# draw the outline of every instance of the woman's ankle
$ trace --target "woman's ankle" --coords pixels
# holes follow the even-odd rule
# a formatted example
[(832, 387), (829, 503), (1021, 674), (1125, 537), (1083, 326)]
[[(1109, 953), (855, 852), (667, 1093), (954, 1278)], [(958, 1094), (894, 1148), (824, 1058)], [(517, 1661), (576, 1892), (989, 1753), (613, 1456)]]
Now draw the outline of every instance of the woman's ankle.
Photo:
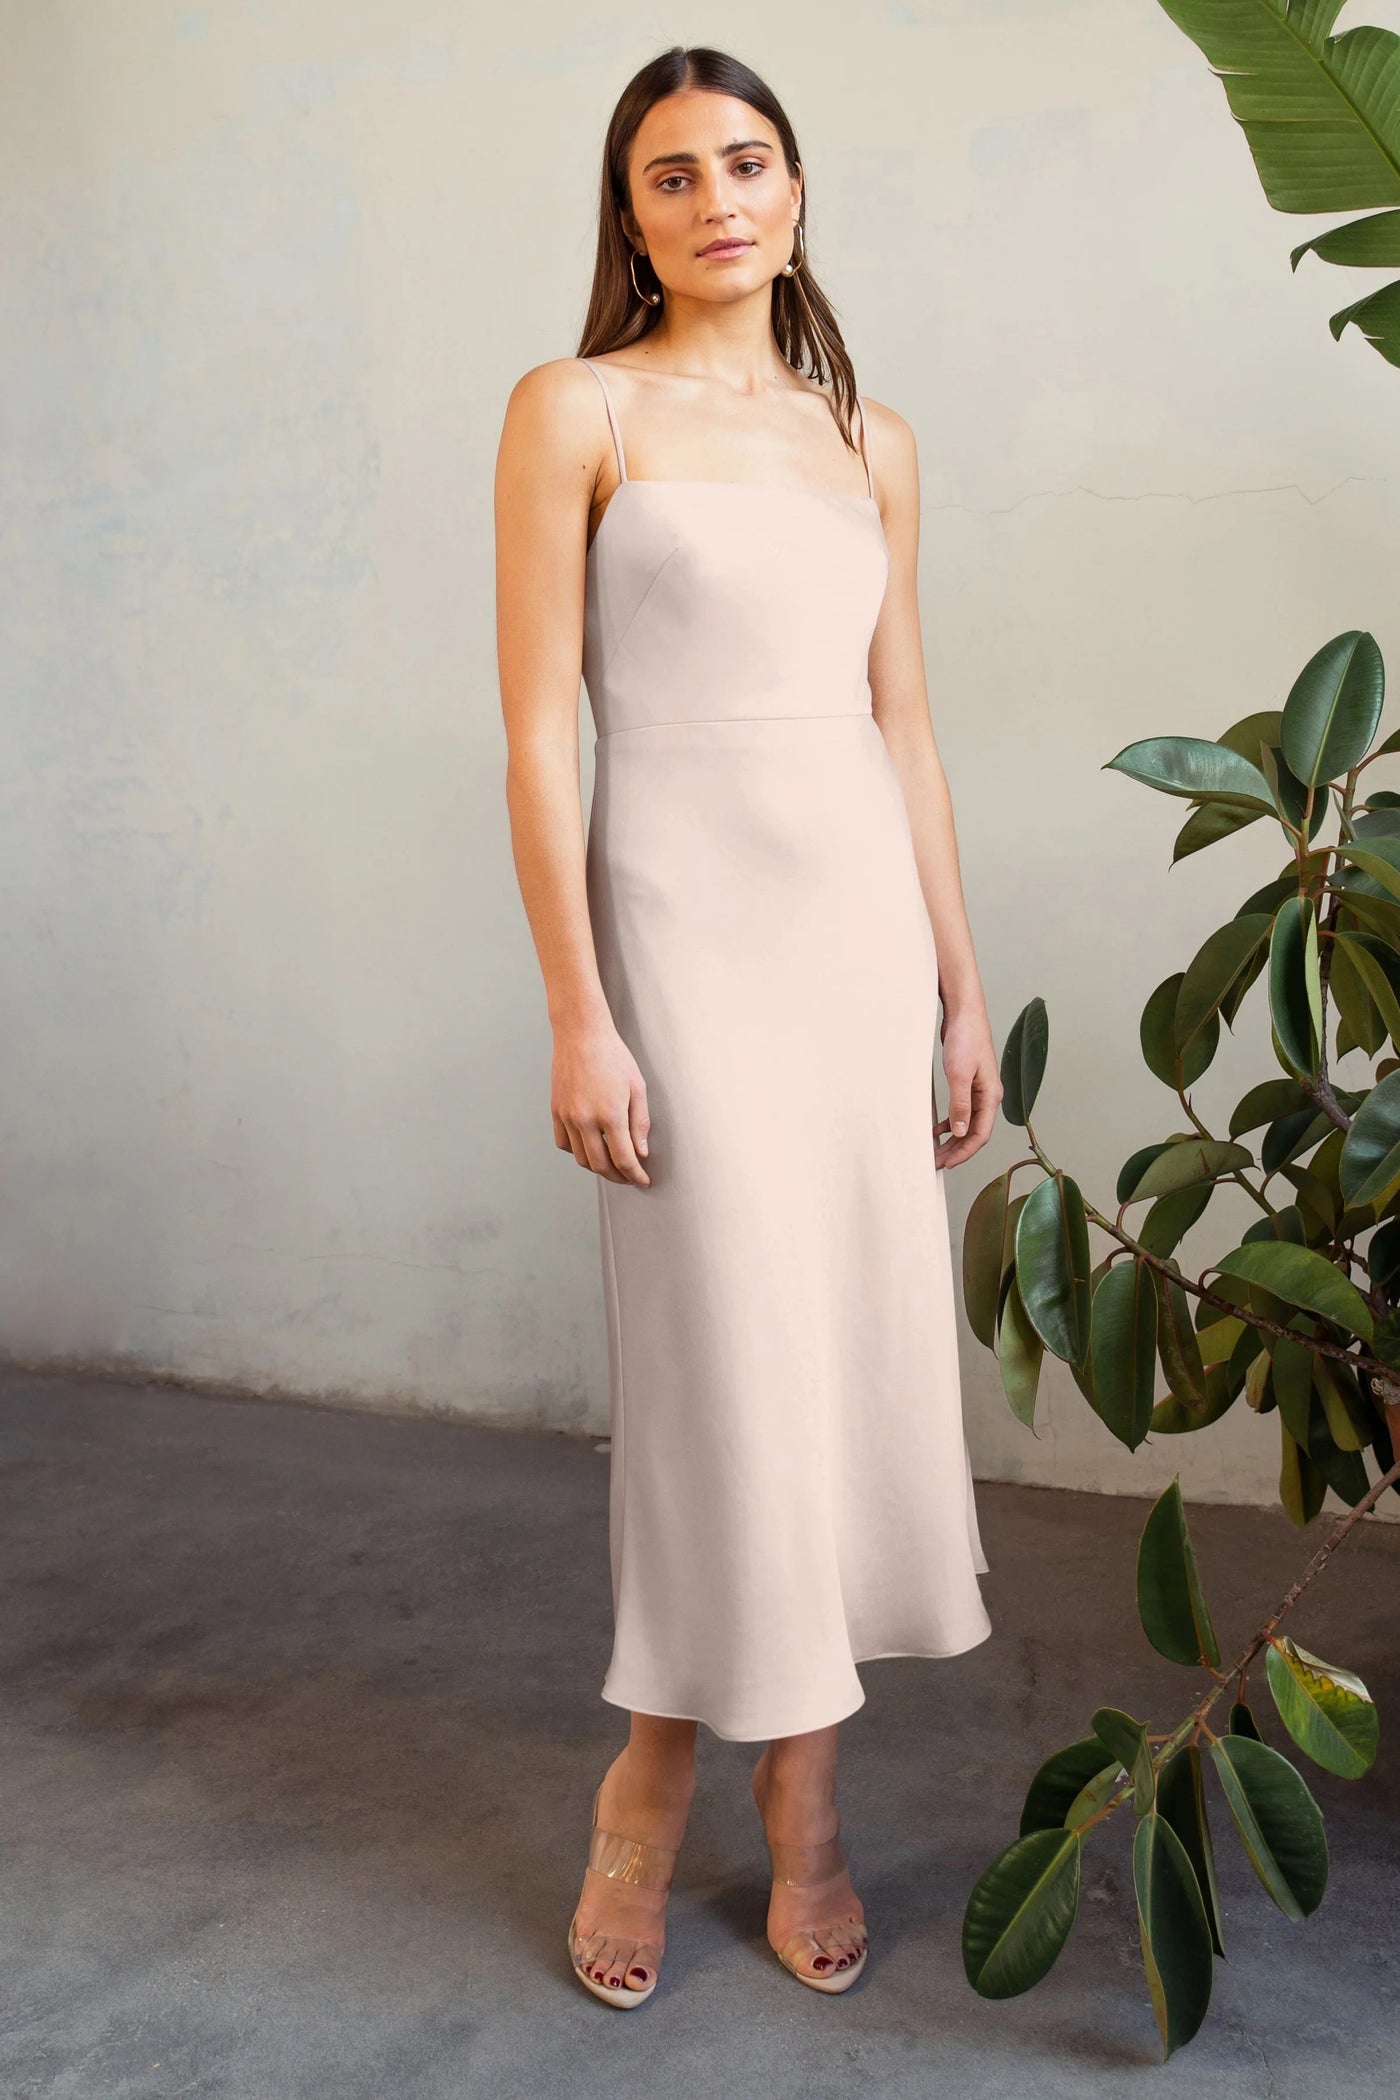
[[(663, 1822), (680, 1814), (687, 1815), (696, 1785), (695, 1757), (670, 1755), (660, 1758), (639, 1753), (636, 1746), (628, 1743), (618, 1753), (604, 1778), (603, 1791), (625, 1799), (629, 1815)], [(638, 1829), (637, 1835), (648, 1834)]]

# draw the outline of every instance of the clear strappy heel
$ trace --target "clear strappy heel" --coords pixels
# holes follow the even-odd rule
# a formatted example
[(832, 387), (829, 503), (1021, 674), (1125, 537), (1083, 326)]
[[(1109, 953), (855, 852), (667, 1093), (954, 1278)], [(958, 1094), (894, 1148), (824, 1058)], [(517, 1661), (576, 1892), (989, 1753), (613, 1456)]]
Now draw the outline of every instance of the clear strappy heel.
[[(795, 1929), (776, 1952), (781, 1963), (803, 1983), (823, 1993), (840, 1993), (851, 1987), (865, 1966), (869, 1940), (864, 1922), (849, 1909), (849, 1896), (839, 1896), (835, 1885), (844, 1879), (847, 1865), (838, 1829), (829, 1839), (808, 1846), (767, 1840), (773, 1881), (804, 1891), (809, 1922)], [(810, 1964), (829, 1963), (828, 1973), (816, 1973), (813, 1966), (799, 1966), (804, 1961)]]
[[(655, 1917), (648, 1910), (637, 1933), (630, 1932), (624, 1922), (579, 1938), (577, 1934), (578, 1905), (568, 1926), (567, 1941), (571, 1963), (580, 1980), (590, 1992), (611, 2005), (627, 2010), (646, 2002), (655, 1988), (664, 1944), (653, 1936)], [(679, 1849), (601, 1829), (597, 1821), (601, 1781), (593, 1799), (592, 1824), (587, 1869), (638, 1888), (669, 1890)], [(606, 1967), (606, 1981), (587, 1973), (593, 1966)], [(628, 1979), (641, 1974), (649, 1975), (650, 1981), (636, 1985)]]

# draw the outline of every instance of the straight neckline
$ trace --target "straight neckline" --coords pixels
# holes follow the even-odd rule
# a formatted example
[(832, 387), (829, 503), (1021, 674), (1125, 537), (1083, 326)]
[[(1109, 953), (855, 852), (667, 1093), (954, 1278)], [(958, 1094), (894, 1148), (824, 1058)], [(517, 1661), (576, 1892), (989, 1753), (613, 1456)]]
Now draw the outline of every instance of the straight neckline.
[(628, 488), (704, 488), (751, 491), (812, 498), (825, 502), (853, 503), (873, 510), (883, 538), (883, 523), (877, 498), (869, 494), (829, 490), (793, 484), (740, 481), (718, 478), (703, 479), (670, 477), (636, 478), (629, 476), (618, 483), (586, 548), (586, 560), (592, 556), (619, 496)]
[(884, 540), (883, 520), (875, 490), (869, 453), (865, 404), (858, 392), (854, 397), (860, 423), (860, 455), (866, 471), (867, 493), (859, 494), (800, 485), (682, 477), (660, 477), (636, 479), (629, 475), (619, 418), (611, 387), (600, 364), (585, 356), (578, 360), (594, 373), (604, 397), (620, 479), (585, 553), (590, 556), (617, 495), (627, 486), (704, 487), (772, 490), (831, 501), (853, 501), (873, 507)]

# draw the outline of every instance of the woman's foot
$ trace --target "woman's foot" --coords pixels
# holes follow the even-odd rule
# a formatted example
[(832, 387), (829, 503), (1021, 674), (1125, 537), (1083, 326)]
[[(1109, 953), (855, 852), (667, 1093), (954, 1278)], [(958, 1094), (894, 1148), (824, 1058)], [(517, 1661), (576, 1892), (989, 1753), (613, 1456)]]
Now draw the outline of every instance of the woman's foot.
[(654, 1854), (641, 1881), (631, 1878), (638, 1868), (627, 1857), (625, 1839), (638, 1846), (680, 1848), (694, 1789), (693, 1732), (689, 1754), (638, 1755), (634, 1744), (626, 1745), (609, 1766), (597, 1793), (596, 1831), (625, 1834), (624, 1840), (613, 1839), (603, 1850), (605, 1869), (588, 1866), (573, 1923), (572, 1950), (577, 1967), (606, 1988), (649, 1994), (655, 1983), (665, 1940), (665, 1916), (670, 1885), (653, 1885), (663, 1878)]
[(767, 1939), (781, 1960), (803, 1978), (829, 1988), (863, 1962), (867, 1941), (863, 1908), (855, 1893), (840, 1849), (833, 1777), (815, 1761), (775, 1756), (771, 1743), (753, 1768), (752, 1791), (775, 1857), (793, 1877), (791, 1882), (775, 1876), (771, 1889), (767, 1925)]

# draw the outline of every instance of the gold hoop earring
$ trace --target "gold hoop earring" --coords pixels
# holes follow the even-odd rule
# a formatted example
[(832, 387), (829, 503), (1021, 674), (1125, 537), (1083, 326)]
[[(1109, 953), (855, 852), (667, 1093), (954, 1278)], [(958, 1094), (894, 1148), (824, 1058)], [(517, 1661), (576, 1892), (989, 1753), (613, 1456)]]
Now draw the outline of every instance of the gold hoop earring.
[(637, 282), (636, 263), (638, 251), (632, 247), (630, 267), (632, 283), (638, 299), (653, 306), (660, 303), (662, 295), (660, 289), (653, 293), (645, 293)]
[(780, 274), (791, 277), (800, 269), (805, 259), (805, 242), (801, 222), (794, 220), (794, 230), (796, 237), (796, 253), (782, 269)]

